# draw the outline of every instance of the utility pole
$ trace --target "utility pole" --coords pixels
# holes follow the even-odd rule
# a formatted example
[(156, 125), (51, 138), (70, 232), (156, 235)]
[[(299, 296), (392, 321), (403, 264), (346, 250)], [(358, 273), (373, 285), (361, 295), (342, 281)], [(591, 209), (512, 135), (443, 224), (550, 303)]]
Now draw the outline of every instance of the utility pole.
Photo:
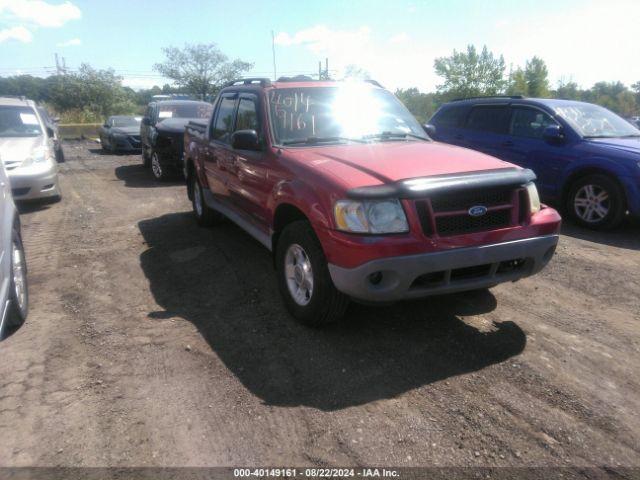
[(54, 54), (55, 58), (56, 70), (57, 75), (60, 75), (61, 73), (61, 68), (58, 55), (57, 53)]
[(62, 57), (62, 68), (63, 74), (67, 75), (67, 70), (66, 61), (65, 57)]
[(322, 63), (320, 60), (318, 63), (318, 80), (322, 80)]
[(273, 77), (274, 81), (277, 80), (276, 62), (275, 47), (275, 39), (274, 32), (272, 29), (271, 33), (272, 39), (272, 46), (273, 66)]
[(329, 72), (328, 65), (329, 65), (328, 61), (328, 57), (326, 58), (325, 59), (325, 79), (328, 80), (329, 80)]

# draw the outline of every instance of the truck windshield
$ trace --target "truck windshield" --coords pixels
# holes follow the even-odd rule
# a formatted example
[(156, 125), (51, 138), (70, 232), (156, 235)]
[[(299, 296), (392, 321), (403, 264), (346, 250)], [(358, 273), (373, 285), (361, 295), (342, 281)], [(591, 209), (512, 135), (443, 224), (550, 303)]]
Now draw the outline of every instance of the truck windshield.
[(429, 140), (421, 126), (406, 108), (391, 94), (385, 90), (365, 84), (341, 84), (335, 87), (306, 87), (279, 89), (272, 90), (269, 95), (269, 105), (272, 128), (277, 144), (304, 144), (339, 143), (351, 140), (359, 142), (368, 141), (385, 141), (410, 139)]
[(34, 137), (42, 134), (40, 123), (33, 109), (29, 107), (17, 106), (0, 106), (0, 137)]
[(565, 120), (582, 136), (586, 138), (607, 138), (636, 137), (640, 136), (640, 130), (629, 123), (619, 116), (604, 108), (596, 105), (590, 104), (575, 103), (556, 107), (556, 113)]
[(158, 115), (160, 121), (166, 118), (207, 118), (211, 115), (212, 105), (207, 103), (187, 103), (185, 104), (180, 104), (160, 105)]

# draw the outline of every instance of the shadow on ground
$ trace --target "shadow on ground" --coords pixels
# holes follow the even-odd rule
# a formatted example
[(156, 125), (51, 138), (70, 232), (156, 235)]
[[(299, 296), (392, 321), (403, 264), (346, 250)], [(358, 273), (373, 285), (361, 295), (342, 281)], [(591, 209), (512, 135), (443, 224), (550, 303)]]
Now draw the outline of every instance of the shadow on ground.
[(160, 187), (184, 185), (184, 180), (176, 176), (176, 178), (166, 181), (157, 181), (153, 176), (150, 169), (145, 167), (141, 164), (125, 165), (119, 166), (115, 168), (115, 174), (118, 179), (124, 181), (126, 187), (137, 188), (155, 188)]
[(488, 292), (449, 296), (379, 308), (352, 305), (343, 323), (324, 329), (311, 329), (296, 324), (284, 310), (277, 290), (270, 253), (234, 225), (226, 223), (209, 230), (198, 228), (190, 213), (174, 213), (140, 222), (139, 227), (149, 247), (141, 256), (141, 264), (157, 303), (166, 311), (151, 312), (149, 316), (158, 320), (172, 316), (180, 316), (194, 324), (215, 353), (249, 390), (269, 405), (286, 406), (302, 405), (325, 410), (335, 410), (395, 396), (417, 387), (501, 362), (523, 351), (526, 341), (525, 333), (513, 322), (498, 323), (489, 331), (481, 331), (462, 321), (460, 317), (492, 311), (496, 306), (496, 299)]
[(563, 221), (562, 234), (575, 238), (611, 246), (633, 250), (640, 250), (640, 221), (629, 216), (622, 225), (611, 231), (596, 231), (581, 227), (569, 221)]

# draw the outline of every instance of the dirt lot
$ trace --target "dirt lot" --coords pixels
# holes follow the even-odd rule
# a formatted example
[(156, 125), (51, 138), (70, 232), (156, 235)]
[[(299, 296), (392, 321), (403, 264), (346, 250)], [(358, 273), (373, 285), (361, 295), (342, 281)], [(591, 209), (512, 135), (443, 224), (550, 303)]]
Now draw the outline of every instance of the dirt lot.
[(293, 323), (281, 305), (268, 252), (231, 223), (210, 230), (196, 227), (182, 184), (156, 184), (135, 156), (102, 155), (93, 143), (67, 144), (67, 162), (61, 165), (62, 203), (27, 208), (22, 216), (31, 291), (31, 312), (26, 324), (0, 345), (0, 466), (48, 465), (79, 466), (339, 465), (422, 466), (640, 465), (640, 226), (631, 225), (611, 234), (597, 234), (566, 226), (556, 258), (541, 275), (480, 294), (450, 296), (381, 308), (352, 306), (345, 323), (325, 330), (311, 330)]

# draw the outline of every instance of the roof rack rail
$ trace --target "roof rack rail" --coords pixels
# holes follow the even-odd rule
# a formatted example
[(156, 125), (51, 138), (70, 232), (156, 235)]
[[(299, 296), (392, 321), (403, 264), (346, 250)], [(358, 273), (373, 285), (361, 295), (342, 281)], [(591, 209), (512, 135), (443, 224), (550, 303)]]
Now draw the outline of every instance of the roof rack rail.
[(486, 99), (490, 99), (494, 98), (499, 99), (499, 98), (514, 99), (521, 99), (526, 98), (522, 95), (489, 95), (485, 96), (480, 96), (464, 97), (456, 98), (449, 101), (462, 101), (467, 100)]
[(26, 96), (22, 95), (9, 95), (1, 94), (0, 97), (1, 98), (15, 99), (18, 100), (25, 101), (27, 100)]
[(236, 85), (240, 84), (241, 85), (250, 85), (258, 82), (262, 86), (269, 86), (271, 83), (271, 79), (264, 77), (249, 77), (247, 78), (242, 78), (228, 82), (222, 87), (227, 87)]

